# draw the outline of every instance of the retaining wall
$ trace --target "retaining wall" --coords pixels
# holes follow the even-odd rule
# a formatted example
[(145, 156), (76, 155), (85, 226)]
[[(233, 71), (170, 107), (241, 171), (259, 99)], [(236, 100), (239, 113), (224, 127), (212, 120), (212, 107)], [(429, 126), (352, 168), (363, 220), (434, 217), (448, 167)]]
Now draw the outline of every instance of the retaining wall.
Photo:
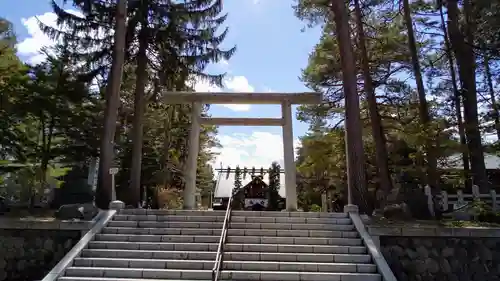
[(80, 222), (50, 221), (26, 221), (15, 219), (6, 219), (2, 218), (0, 221), (0, 281), (28, 281), (41, 280), (64, 255), (78, 242), (81, 237), (81, 232), (85, 233), (91, 227), (93, 222), (86, 221)]
[(396, 277), (400, 281), (500, 281), (500, 228), (448, 228), (442, 227), (410, 224), (389, 227), (385, 226), (368, 225), (368, 231), (379, 245), (380, 249)]

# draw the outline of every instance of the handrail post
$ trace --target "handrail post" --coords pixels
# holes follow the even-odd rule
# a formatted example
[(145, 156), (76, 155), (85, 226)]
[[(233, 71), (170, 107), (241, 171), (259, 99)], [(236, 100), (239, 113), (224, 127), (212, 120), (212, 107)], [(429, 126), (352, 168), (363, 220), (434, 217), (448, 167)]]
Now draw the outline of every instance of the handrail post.
[(231, 212), (231, 207), (233, 199), (233, 196), (234, 192), (232, 192), (230, 197), (228, 201), (228, 204), (225, 215), (222, 229), (218, 247), (215, 261), (214, 266), (212, 270), (212, 281), (218, 281), (220, 272), (221, 271), (221, 267), (223, 264), (223, 260), (224, 246), (227, 235), (229, 222), (230, 222)]

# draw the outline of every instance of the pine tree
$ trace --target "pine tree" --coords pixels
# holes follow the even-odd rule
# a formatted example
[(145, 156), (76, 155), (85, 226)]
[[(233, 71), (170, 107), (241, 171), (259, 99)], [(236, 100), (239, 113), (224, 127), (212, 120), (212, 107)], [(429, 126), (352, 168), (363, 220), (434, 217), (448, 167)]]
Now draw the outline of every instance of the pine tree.
[(367, 191), (367, 186), (365, 170), (365, 159), (363, 151), (362, 129), (360, 113), (359, 97), (357, 93), (356, 61), (355, 61), (349, 24), (349, 16), (345, 2), (333, 0), (331, 5), (331, 9), (334, 15), (337, 39), (339, 46), (342, 70), (343, 86), (346, 102), (345, 115), (346, 113), (346, 135), (345, 139), (347, 150), (347, 156), (348, 192), (348, 201), (350, 205), (355, 201), (362, 211), (370, 212), (368, 204)]
[[(223, 75), (212, 75), (203, 73), (208, 63), (230, 58), (234, 52), (234, 48), (227, 50), (222, 50), (219, 46), (227, 34), (227, 28), (217, 35), (218, 28), (224, 23), (226, 16), (219, 16), (222, 10), (222, 1), (191, 1), (165, 4), (152, 0), (147, 1), (137, 1), (137, 6), (130, 7), (135, 10), (136, 17), (129, 19), (132, 25), (129, 29), (129, 34), (141, 27), (137, 33), (138, 51), (136, 56), (137, 72), (137, 81), (135, 91), (134, 114), (132, 138), (133, 142), (131, 178), (131, 192), (136, 195), (131, 200), (136, 202), (140, 187), (143, 129), (142, 125), (147, 98), (145, 94), (146, 80), (148, 76), (148, 65), (154, 65), (155, 59), (148, 57), (148, 50), (155, 50), (157, 54), (163, 58), (159, 66), (163, 72), (184, 73), (184, 83), (190, 75), (198, 75), (221, 87)], [(173, 65), (175, 69), (168, 69)], [(160, 71), (158, 78), (162, 75)]]
[[(205, 74), (207, 64), (229, 58), (235, 53), (235, 48), (221, 49), (220, 45), (226, 37), (228, 29), (218, 32), (219, 28), (225, 21), (227, 15), (220, 15), (222, 11), (222, 1), (203, 0), (197, 1), (168, 2), (155, 0), (145, 0), (143, 1), (129, 1), (127, 12), (126, 48), (125, 61), (135, 65), (135, 89), (134, 116), (131, 137), (133, 145), (132, 150), (132, 168), (130, 172), (130, 193), (129, 203), (135, 205), (140, 197), (140, 193), (144, 114), (148, 103), (154, 98), (161, 98), (161, 92), (176, 90), (185, 90), (185, 85), (190, 77), (198, 77), (221, 86), (223, 74)], [(79, 51), (72, 54), (85, 62), (89, 70), (97, 76), (108, 77), (109, 63), (114, 43), (112, 36), (112, 26), (116, 4), (101, 1), (73, 0), (73, 4), (81, 10), (83, 17), (79, 17), (64, 11), (52, 0), (53, 11), (58, 15), (58, 23), (71, 31), (71, 33), (61, 28), (54, 28), (41, 24), (43, 30), (53, 38), (60, 38), (77, 43)], [(155, 86), (151, 93), (146, 93), (146, 85), (149, 76)], [(177, 78), (175, 82), (171, 81), (172, 76)]]
[(234, 190), (237, 192), (242, 187), (241, 170), (239, 166), (237, 166), (234, 171)]
[(274, 211), (278, 209), (279, 202), (280, 196), (279, 197), (280, 183), (280, 175), (281, 169), (278, 163), (277, 162), (273, 162), (270, 169), (269, 170), (268, 177), (269, 181), (268, 200), (269, 200), (268, 209)]

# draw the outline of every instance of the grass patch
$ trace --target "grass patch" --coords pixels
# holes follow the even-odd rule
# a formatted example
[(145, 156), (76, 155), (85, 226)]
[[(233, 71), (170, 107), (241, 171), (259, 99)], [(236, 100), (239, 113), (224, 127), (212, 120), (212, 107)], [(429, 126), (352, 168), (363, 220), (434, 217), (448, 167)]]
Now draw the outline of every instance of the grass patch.
[(31, 210), (24, 208), (14, 208), (9, 211), (4, 213), (5, 214), (0, 215), (0, 217), (15, 219), (31, 220), (44, 221), (48, 221), (55, 220), (55, 214), (56, 210), (36, 208), (32, 210)]
[(448, 227), (500, 227), (500, 224), (496, 223), (483, 222), (475, 221), (464, 221), (448, 220), (444, 220), (440, 222), (443, 224), (441, 225)]
[(367, 225), (380, 226), (398, 226), (402, 225), (416, 227), (422, 226), (449, 227), (500, 227), (500, 224), (494, 223), (483, 222), (475, 221), (463, 221), (447, 219), (441, 220), (440, 221), (434, 220), (393, 220), (382, 218), (371, 218)]

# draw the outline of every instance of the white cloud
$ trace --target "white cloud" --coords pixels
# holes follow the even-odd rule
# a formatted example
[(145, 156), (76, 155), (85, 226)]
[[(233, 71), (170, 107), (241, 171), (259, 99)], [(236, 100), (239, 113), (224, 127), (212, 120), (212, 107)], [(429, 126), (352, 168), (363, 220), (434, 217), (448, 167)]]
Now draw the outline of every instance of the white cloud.
[(49, 12), (35, 17), (23, 18), (21, 20), (22, 24), (26, 27), (27, 31), (30, 36), (22, 41), (17, 45), (17, 49), (20, 55), (26, 56), (29, 63), (35, 64), (40, 62), (44, 60), (45, 55), (40, 53), (42, 47), (55, 45), (53, 40), (52, 40), (40, 30), (38, 20), (47, 25), (52, 27), (56, 27), (56, 22), (57, 18), (56, 14)]
[(228, 70), (229, 66), (229, 62), (227, 60), (223, 59), (217, 63), (219, 64), (217, 65), (222, 66), (220, 67), (226, 70)]
[[(19, 54), (26, 57), (28, 62), (34, 64), (42, 62), (45, 59), (46, 55), (40, 52), (43, 47), (47, 47), (54, 46), (56, 42), (47, 36), (39, 27), (39, 21), (46, 25), (50, 27), (57, 28), (57, 15), (52, 12), (46, 12), (44, 14), (27, 18), (22, 18), (21, 23), (26, 27), (29, 37), (17, 44), (17, 49)], [(67, 10), (65, 11), (78, 16), (83, 16), (81, 13), (75, 10)]]
[[(223, 81), (224, 89), (210, 84), (208, 82), (201, 80), (195, 80), (194, 87), (195, 91), (200, 92), (221, 92), (225, 90), (232, 92), (254, 92), (254, 87), (250, 85), (246, 77), (242, 76), (235, 76), (227, 78)], [(249, 111), (252, 105), (246, 104), (222, 104), (221, 106), (226, 107), (234, 111)]]
[[(265, 168), (270, 166), (273, 161), (277, 161), (283, 168), (283, 144), (281, 135), (268, 132), (255, 131), (250, 134), (236, 133), (229, 135), (221, 135), (217, 137), (222, 145), (222, 149), (213, 149), (214, 152), (220, 153), (213, 162), (214, 168), (218, 168), (222, 162), (223, 167), (245, 166), (249, 168), (254, 167), (258, 168), (263, 167)], [(298, 148), (299, 140), (295, 138), (294, 143), (294, 149)]]
[(247, 79), (243, 76), (236, 76), (226, 80), (225, 83), (226, 88), (236, 92), (252, 92), (254, 91), (254, 87), (250, 85)]
[(222, 90), (220, 87), (213, 85), (204, 80), (197, 79), (193, 79), (195, 80), (192, 86), (196, 92), (221, 92)]
[[(226, 88), (232, 91), (237, 92), (254, 92), (254, 87), (250, 85), (246, 77), (242, 76), (235, 76), (231, 78), (230, 78), (225, 81), (224, 82)], [(224, 106), (231, 109), (235, 111), (246, 111), (250, 110), (251, 106), (252, 105), (246, 104), (228, 104), (224, 105)]]

